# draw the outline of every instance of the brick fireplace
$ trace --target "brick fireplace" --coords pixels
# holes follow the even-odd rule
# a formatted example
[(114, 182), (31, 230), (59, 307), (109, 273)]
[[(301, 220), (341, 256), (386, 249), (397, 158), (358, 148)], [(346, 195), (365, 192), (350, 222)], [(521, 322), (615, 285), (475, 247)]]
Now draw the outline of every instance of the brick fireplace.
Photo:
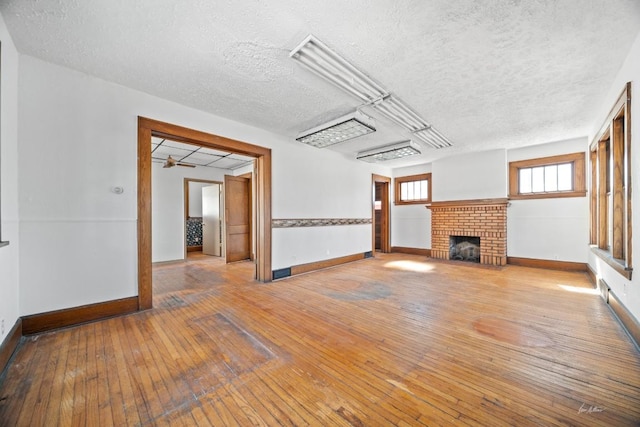
[(507, 243), (506, 239), (507, 225), (507, 213), (508, 199), (504, 198), (497, 199), (468, 200), (433, 202), (426, 207), (432, 211), (431, 224), (431, 258), (450, 260), (450, 251), (451, 237), (458, 236), (476, 237), (480, 239), (480, 252), (479, 263), (487, 265), (504, 266), (507, 262)]

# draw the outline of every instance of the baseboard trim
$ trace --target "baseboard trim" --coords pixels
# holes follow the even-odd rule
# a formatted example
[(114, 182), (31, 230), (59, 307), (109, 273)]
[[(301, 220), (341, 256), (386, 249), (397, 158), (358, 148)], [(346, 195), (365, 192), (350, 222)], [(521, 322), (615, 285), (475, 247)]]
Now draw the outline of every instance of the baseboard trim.
[(639, 351), (640, 349), (640, 324), (628, 310), (620, 301), (612, 290), (608, 289), (608, 303), (612, 311), (615, 315), (635, 344)]
[(366, 255), (364, 252), (356, 254), (340, 257), (326, 260), (309, 263), (290, 267), (291, 271), (291, 276), (335, 266), (359, 260), (365, 259)]
[(598, 283), (597, 275), (595, 271), (593, 270), (589, 264), (587, 264), (587, 270), (586, 272), (589, 279), (594, 286), (595, 287), (597, 287)]
[(391, 248), (391, 252), (394, 253), (400, 253), (417, 255), (429, 257), (431, 256), (431, 249), (416, 248), (408, 247), (392, 246)]
[(515, 257), (507, 257), (507, 264), (526, 267), (550, 269), (553, 270), (569, 271), (588, 272), (587, 263), (570, 262), (564, 261), (549, 260)]
[(203, 247), (202, 245), (197, 245), (199, 246), (187, 246), (186, 248), (187, 252), (193, 252), (202, 251)]
[(19, 345), (23, 334), (22, 325), (22, 319), (19, 318), (16, 322), (3, 341), (0, 345), (0, 377), (1, 377), (11, 358), (17, 349)]
[(22, 317), (22, 335), (28, 335), (35, 334), (52, 330), (104, 319), (135, 312), (139, 310), (138, 296), (126, 298), (81, 306), (37, 314)]

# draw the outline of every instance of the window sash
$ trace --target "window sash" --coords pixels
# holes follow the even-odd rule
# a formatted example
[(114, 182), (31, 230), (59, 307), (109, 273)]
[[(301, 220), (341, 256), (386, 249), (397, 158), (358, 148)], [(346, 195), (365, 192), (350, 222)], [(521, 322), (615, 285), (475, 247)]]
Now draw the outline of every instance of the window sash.
[(431, 173), (394, 178), (395, 180), (395, 204), (408, 204), (429, 203), (431, 200)]

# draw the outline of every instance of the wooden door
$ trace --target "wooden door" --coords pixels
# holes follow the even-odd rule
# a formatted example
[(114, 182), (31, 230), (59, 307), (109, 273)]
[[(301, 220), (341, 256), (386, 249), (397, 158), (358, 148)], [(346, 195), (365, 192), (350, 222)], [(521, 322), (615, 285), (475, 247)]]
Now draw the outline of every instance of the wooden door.
[(225, 175), (224, 194), (225, 218), (226, 263), (243, 260), (250, 259), (250, 242), (251, 228), (250, 205), (251, 201), (250, 194), (250, 179), (243, 177), (237, 177)]
[[(390, 209), (389, 207), (391, 178), (373, 174), (372, 177), (372, 191), (373, 189), (372, 200), (372, 252), (378, 251), (385, 253), (391, 252), (390, 235)], [(380, 209), (376, 209), (376, 201), (378, 201)]]

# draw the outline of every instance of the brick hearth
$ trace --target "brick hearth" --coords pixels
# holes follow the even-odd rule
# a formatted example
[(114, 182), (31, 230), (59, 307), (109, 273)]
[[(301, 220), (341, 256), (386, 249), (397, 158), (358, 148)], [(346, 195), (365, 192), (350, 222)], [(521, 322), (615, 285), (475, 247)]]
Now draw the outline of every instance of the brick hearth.
[(480, 238), (480, 264), (503, 266), (507, 264), (507, 242), (506, 238), (507, 226), (507, 199), (485, 199), (483, 200), (469, 200), (434, 202), (426, 207), (432, 211), (431, 224), (431, 257), (439, 259), (449, 259), (450, 249), (450, 236), (468, 236)]

